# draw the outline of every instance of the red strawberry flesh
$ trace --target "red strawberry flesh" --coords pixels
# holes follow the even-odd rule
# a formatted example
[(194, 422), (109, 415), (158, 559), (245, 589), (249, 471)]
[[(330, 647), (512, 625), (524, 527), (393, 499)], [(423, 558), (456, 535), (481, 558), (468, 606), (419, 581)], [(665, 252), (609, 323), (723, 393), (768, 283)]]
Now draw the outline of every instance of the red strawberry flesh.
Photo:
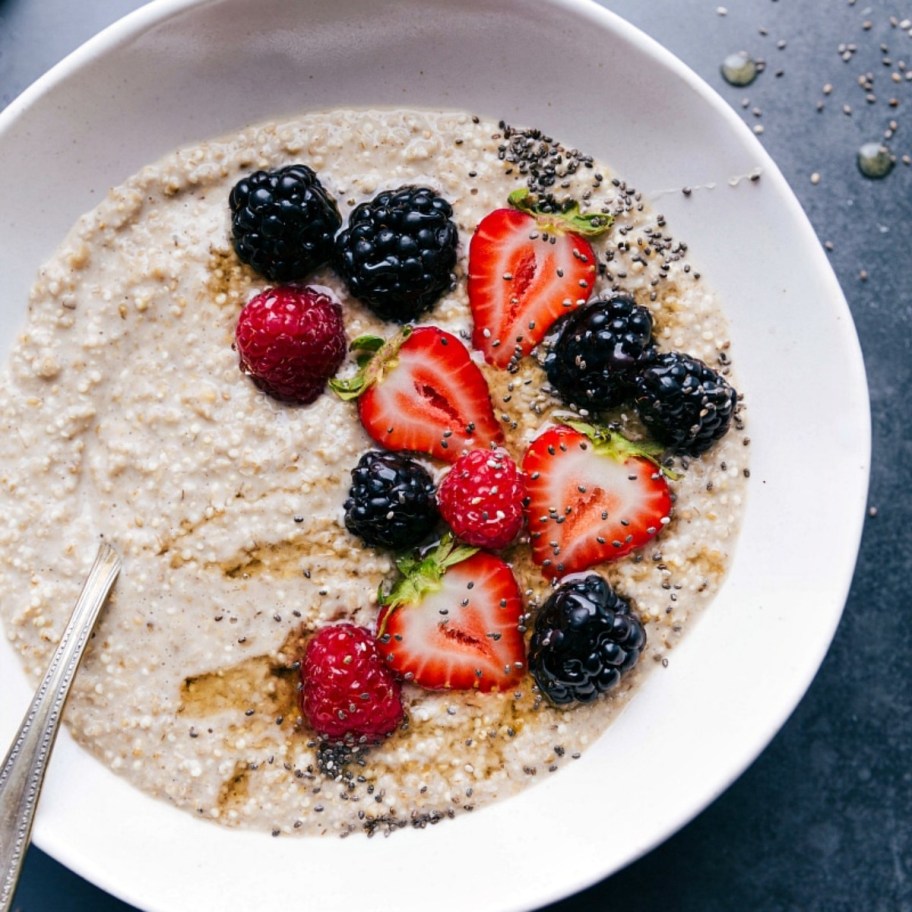
[[(390, 450), (423, 453), (453, 463), (466, 450), (499, 443), (504, 436), (494, 413), (486, 381), (464, 345), (456, 336), (434, 326), (420, 326), (403, 332), (404, 340), (395, 339), (379, 350), (366, 370), (364, 389), (357, 392), (359, 416), (366, 431), (378, 444)], [(339, 390), (345, 383), (334, 386)]]
[(441, 578), (434, 584), (422, 589), (416, 601), (388, 604), (381, 608), (378, 625), (380, 631), (379, 648), (393, 670), (407, 680), (430, 690), (448, 689), (490, 691), (504, 691), (518, 684), (525, 670), (525, 645), (519, 626), (523, 610), (520, 590), (509, 566), (494, 556), (484, 552), (478, 552), (446, 569)]
[(544, 574), (552, 578), (587, 569), (595, 564), (620, 558), (643, 546), (660, 532), (667, 522), (671, 508), (671, 497), (666, 480), (653, 460), (639, 455), (615, 457), (606, 453), (585, 434), (571, 427), (560, 425), (544, 431), (529, 447), (523, 461), (528, 491), (527, 513), (533, 560), (541, 566)]
[(563, 314), (585, 302), (592, 292), (596, 274), (596, 257), (589, 242), (574, 233), (542, 230), (541, 223), (532, 215), (512, 209), (499, 209), (487, 215), (479, 224), (470, 242), (468, 268), (468, 295), (474, 321), (472, 343), (492, 365), (506, 369), (514, 359), (528, 353), (544, 338), (552, 324)]

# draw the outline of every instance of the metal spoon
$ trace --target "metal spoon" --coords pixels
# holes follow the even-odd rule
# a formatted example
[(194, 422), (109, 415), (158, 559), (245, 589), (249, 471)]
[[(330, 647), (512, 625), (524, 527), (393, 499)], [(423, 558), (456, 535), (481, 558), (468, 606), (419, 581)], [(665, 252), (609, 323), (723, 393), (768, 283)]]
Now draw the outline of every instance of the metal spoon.
[(34, 815), (46, 768), (55, 740), (65, 701), (72, 681), (101, 608), (120, 570), (121, 560), (115, 549), (108, 543), (102, 542), (57, 649), (0, 770), (0, 912), (9, 912), (30, 836)]

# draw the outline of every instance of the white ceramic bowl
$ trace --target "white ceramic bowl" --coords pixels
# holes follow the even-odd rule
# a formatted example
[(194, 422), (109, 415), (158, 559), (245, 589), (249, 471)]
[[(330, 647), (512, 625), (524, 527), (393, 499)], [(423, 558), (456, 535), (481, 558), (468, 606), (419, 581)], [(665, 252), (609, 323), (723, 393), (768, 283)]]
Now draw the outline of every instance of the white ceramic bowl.
[[(259, 910), (292, 902), (322, 912), (362, 907), (381, 912), (525, 910), (569, 894), (612, 872), (666, 838), (720, 793), (761, 751), (796, 705), (820, 664), (841, 613), (854, 565), (865, 502), (869, 452), (869, 416), (863, 366), (849, 311), (811, 228), (773, 162), (727, 105), (666, 51), (603, 9), (583, 0), (342, 0), (289, 3), (285, 0), (160, 0), (119, 22), (58, 66), (0, 114), (0, 173), (18, 175), (6, 185), (0, 216), (0, 301), (4, 346), (23, 317), (26, 295), (37, 268), (75, 220), (113, 185), (176, 146), (313, 107), (395, 105), (460, 108), (539, 127), (609, 162), (661, 210), (727, 305), (740, 383), (749, 401), (752, 471), (744, 529), (730, 576), (711, 610), (677, 650), (668, 671), (650, 676), (632, 704), (583, 759), (518, 797), (429, 830), (400, 832), (390, 839), (278, 839), (211, 826), (138, 793), (62, 736), (53, 761), (34, 834), (38, 845), (91, 880), (145, 910)], [(11, 736), (30, 694), (10, 647), (0, 642), (0, 742)], [(683, 186), (714, 185), (686, 199)], [(642, 786), (616, 788), (619, 775)], [(759, 182), (729, 182), (759, 172)]]

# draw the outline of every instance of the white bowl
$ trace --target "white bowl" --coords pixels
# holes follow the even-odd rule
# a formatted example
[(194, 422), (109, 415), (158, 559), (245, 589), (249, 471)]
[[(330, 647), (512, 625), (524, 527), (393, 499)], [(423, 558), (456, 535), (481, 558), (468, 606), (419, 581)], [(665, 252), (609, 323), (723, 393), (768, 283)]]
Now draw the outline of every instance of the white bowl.
[[(390, 839), (280, 839), (208, 825), (132, 789), (62, 735), (58, 743), (33, 836), (39, 846), (105, 889), (146, 910), (257, 910), (292, 901), (322, 912), (347, 909), (456, 912), (529, 909), (567, 895), (613, 872), (670, 835), (717, 796), (763, 749), (799, 701), (824, 656), (844, 604), (860, 538), (869, 463), (869, 414), (862, 360), (847, 305), (809, 224), (775, 165), (727, 105), (669, 53), (605, 10), (585, 0), (338, 0), (291, 4), (285, 0), (161, 0), (129, 16), (91, 41), (34, 85), (0, 115), (0, 173), (11, 174), (0, 210), (0, 304), (5, 346), (20, 321), (34, 273), (77, 217), (122, 179), (175, 147), (276, 116), (330, 106), (398, 105), (459, 108), (539, 127), (608, 162), (661, 209), (727, 307), (740, 382), (749, 402), (752, 460), (749, 501), (736, 558), (722, 592), (663, 673), (650, 676), (628, 709), (581, 760), (520, 796), (428, 830), (400, 832)], [(0, 644), (0, 743), (12, 735), (30, 694), (18, 662), (5, 642)], [(684, 197), (683, 185), (715, 187)]]

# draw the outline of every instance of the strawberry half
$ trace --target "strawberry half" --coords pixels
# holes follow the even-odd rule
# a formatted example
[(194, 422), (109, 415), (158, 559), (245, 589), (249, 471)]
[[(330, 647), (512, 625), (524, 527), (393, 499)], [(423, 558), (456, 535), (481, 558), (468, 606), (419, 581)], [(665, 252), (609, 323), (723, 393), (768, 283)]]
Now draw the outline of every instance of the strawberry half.
[(473, 548), (457, 545), (447, 536), (433, 553), (423, 559), (399, 561), (400, 570), (405, 574), (388, 595), (382, 597), (378, 625), (378, 647), (393, 670), (407, 680), (430, 690), (448, 689), (489, 691), (504, 691), (518, 684), (526, 668), (524, 639), (519, 628), (523, 609), (519, 587), (509, 566), (492, 555)]
[(563, 314), (584, 303), (592, 293), (596, 277), (596, 256), (585, 237), (594, 237), (610, 228), (612, 217), (602, 214), (581, 214), (576, 203), (559, 212), (543, 212), (526, 189), (510, 193), (509, 202), (513, 208), (495, 210), (484, 217), (475, 230), (469, 246), (467, 290), (474, 321), (472, 343), (491, 365), (507, 368), (541, 341), (553, 323)]
[(333, 380), (331, 386), (342, 399), (358, 399), (359, 417), (367, 433), (379, 444), (389, 450), (425, 453), (448, 462), (453, 462), (468, 449), (488, 447), (502, 442), (503, 434), (494, 413), (485, 379), (466, 348), (456, 336), (432, 326), (406, 327), (388, 342), (372, 335), (356, 339), (351, 347), (362, 352), (362, 370), (353, 378)]
[(644, 545), (659, 533), (668, 521), (672, 503), (668, 483), (650, 448), (634, 444), (616, 432), (576, 422), (550, 428), (533, 441), (523, 459), (528, 495), (527, 515), (533, 559), (550, 579), (589, 568), (598, 563), (617, 559)]

